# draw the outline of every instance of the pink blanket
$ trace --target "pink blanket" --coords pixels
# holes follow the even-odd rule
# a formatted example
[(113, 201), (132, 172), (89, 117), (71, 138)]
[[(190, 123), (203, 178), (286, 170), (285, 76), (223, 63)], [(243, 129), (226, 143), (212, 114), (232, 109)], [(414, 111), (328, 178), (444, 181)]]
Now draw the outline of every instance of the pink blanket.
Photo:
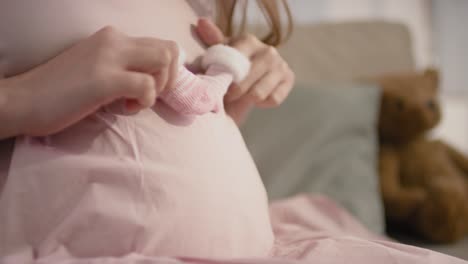
[(1, 264), (124, 264), (169, 264), (178, 263), (207, 264), (230, 263), (260, 264), (267, 263), (356, 263), (466, 263), (468, 262), (428, 250), (396, 243), (372, 234), (359, 224), (345, 211), (326, 198), (319, 196), (308, 196), (302, 195), (290, 199), (273, 203), (270, 208), (271, 217), (276, 241), (270, 257), (253, 259), (234, 259), (230, 260), (208, 259), (150, 257), (137, 254), (132, 254), (119, 257), (107, 257), (88, 259), (79, 259), (71, 257), (64, 249), (50, 256), (34, 260), (34, 254), (26, 249), (21, 253), (0, 260)]

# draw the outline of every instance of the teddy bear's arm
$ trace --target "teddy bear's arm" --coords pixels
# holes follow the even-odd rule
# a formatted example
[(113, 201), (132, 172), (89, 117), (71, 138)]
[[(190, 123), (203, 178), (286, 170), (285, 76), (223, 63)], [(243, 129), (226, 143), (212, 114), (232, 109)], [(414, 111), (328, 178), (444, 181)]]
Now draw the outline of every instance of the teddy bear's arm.
[(468, 158), (463, 154), (459, 151), (450, 145), (442, 141), (438, 141), (445, 149), (448, 155), (451, 159), (464, 174), (467, 178), (468, 180)]
[(380, 185), (386, 213), (387, 217), (396, 221), (400, 221), (408, 218), (414, 211), (425, 200), (426, 194), (422, 189), (404, 187), (401, 183), (400, 178), (400, 162), (398, 152), (390, 146), (381, 146), (379, 158), (379, 165)]

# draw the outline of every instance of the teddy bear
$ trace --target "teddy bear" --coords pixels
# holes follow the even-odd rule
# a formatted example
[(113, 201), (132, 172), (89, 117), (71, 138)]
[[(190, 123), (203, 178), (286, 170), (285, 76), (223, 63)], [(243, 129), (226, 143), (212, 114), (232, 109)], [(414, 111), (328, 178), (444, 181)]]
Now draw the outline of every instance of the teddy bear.
[(435, 243), (454, 242), (468, 235), (468, 158), (444, 141), (431, 139), (429, 133), (441, 120), (441, 112), (438, 97), (439, 73), (434, 69), (428, 69), (423, 72), (414, 72), (381, 76), (375, 79), (382, 90), (381, 104), (378, 128), (379, 134), (379, 170), (381, 191), (388, 225), (401, 227), (408, 229), (422, 238)]

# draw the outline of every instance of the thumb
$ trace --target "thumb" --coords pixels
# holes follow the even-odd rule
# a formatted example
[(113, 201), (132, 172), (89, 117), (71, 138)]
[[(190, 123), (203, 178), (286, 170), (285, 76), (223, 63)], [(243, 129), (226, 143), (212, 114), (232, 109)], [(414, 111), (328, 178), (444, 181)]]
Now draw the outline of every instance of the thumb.
[(208, 46), (225, 43), (226, 42), (226, 38), (223, 33), (218, 27), (217, 25), (213, 23), (210, 19), (206, 18), (200, 18), (198, 21), (196, 29), (198, 35), (202, 42)]

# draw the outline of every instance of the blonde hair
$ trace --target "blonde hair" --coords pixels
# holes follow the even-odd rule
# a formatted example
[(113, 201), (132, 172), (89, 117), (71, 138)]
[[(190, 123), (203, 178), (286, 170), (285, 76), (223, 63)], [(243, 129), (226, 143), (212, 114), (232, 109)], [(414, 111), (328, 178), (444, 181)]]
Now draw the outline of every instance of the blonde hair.
[[(255, 0), (258, 6), (262, 12), (269, 26), (269, 31), (266, 36), (262, 37), (262, 41), (270, 45), (277, 46), (279, 45), (288, 39), (292, 31), (293, 24), (292, 17), (289, 7), (286, 0)], [(237, 32), (242, 33), (246, 32), (247, 8), (247, 0), (242, 1), (238, 0), (217, 0), (217, 24), (227, 37), (231, 37), (235, 35), (235, 31), (236, 29), (234, 23), (235, 12), (238, 5), (242, 4), (241, 9), (241, 22)], [(283, 28), (281, 16), (281, 7), (286, 14), (287, 26)]]

